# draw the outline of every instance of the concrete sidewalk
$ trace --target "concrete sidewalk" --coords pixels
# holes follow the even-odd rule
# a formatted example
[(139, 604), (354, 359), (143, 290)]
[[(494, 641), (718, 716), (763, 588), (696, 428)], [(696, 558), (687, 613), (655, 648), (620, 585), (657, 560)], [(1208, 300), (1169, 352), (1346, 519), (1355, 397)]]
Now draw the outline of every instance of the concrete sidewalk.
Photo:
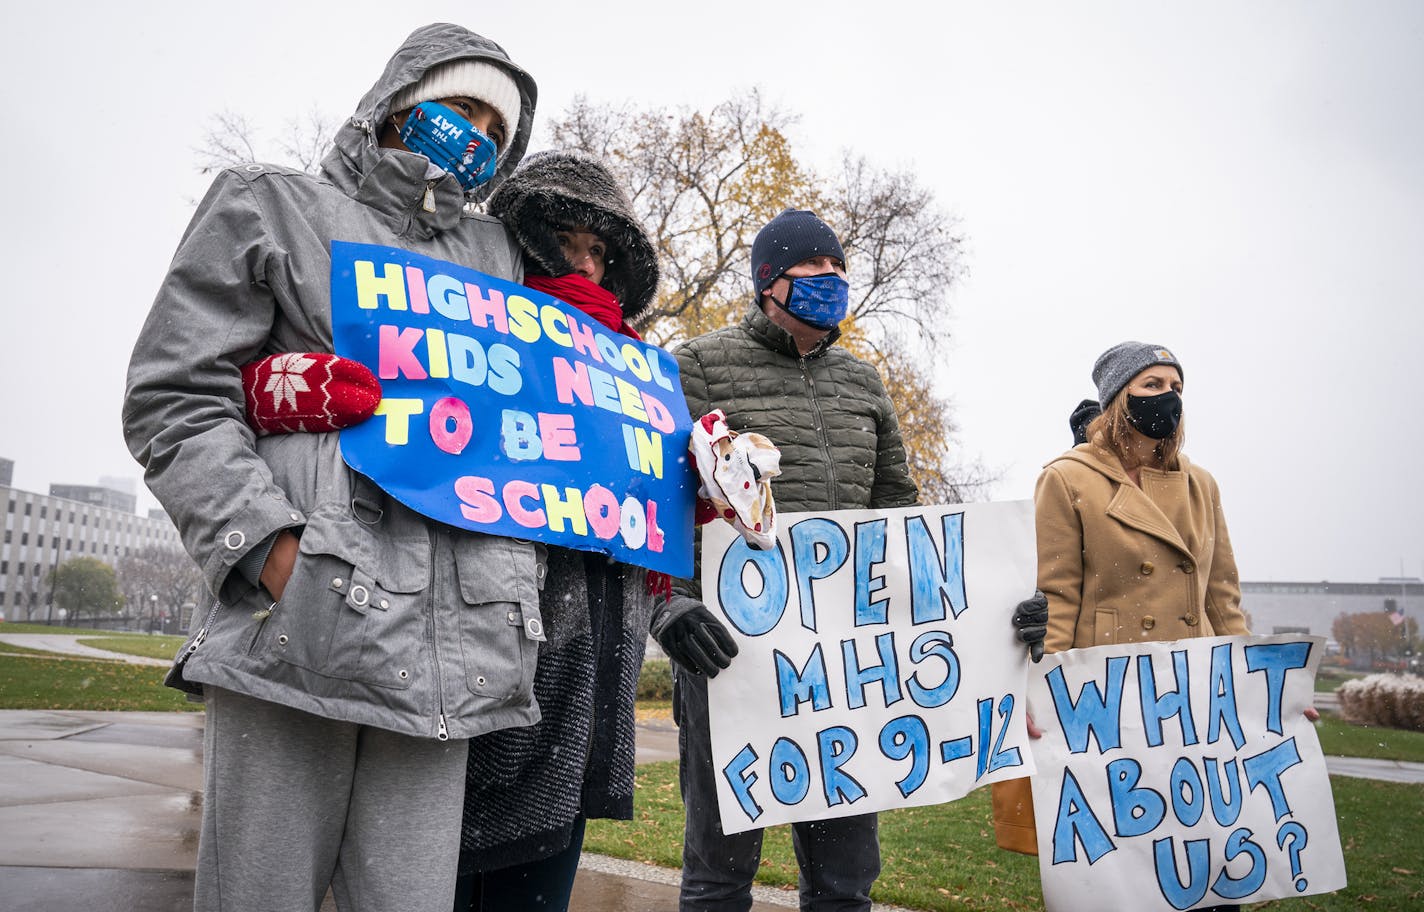
[[(0, 711), (0, 912), (68, 912), (93, 909), (144, 912), (187, 912), (191, 907), (201, 803), (203, 713)], [(678, 872), (599, 856), (585, 855), (575, 886), (572, 909), (641, 912), (676, 909)], [(638, 758), (640, 762), (676, 759), (676, 730), (668, 723), (653, 723), (639, 728)], [(795, 893), (757, 887), (755, 912), (797, 907)], [(322, 912), (336, 912), (329, 895)]]
[[(67, 912), (93, 909), (154, 912), (187, 912), (191, 907), (202, 790), (202, 713), (162, 713), (0, 710), (0, 912)], [(678, 871), (585, 854), (581, 862), (571, 907), (577, 910), (647, 912), (676, 909)], [(1424, 784), (1424, 764), (1327, 756), (1327, 767), (1332, 774)], [(637, 749), (639, 763), (677, 759), (677, 732), (669, 721), (639, 725)], [(88, 649), (67, 635), (19, 634), (0, 637), (17, 645), (167, 665)], [(753, 912), (798, 907), (795, 892), (755, 887)], [(321, 912), (336, 912), (329, 895)], [(876, 904), (875, 910), (892, 912), (893, 907)]]
[[(0, 912), (69, 912), (77, 909), (190, 911), (202, 796), (202, 713), (163, 713), (0, 710), (0, 884)], [(571, 909), (650, 912), (677, 908), (679, 872), (586, 853), (581, 859)], [(5, 643), (71, 655), (166, 667), (170, 662), (103, 651), (81, 644), (79, 634), (0, 634), (0, 653)], [(636, 759), (642, 763), (677, 759), (677, 733), (671, 722), (639, 726)], [(754, 886), (754, 912), (798, 907), (795, 893)], [(321, 912), (336, 912), (329, 894)]]

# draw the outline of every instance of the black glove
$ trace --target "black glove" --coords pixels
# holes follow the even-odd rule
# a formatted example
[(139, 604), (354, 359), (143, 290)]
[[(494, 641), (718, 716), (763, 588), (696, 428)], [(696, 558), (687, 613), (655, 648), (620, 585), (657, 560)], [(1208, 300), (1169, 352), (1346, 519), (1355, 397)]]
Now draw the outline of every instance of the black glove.
[(683, 603), (686, 607), (653, 632), (654, 636), (667, 655), (685, 669), (711, 678), (716, 676), (720, 670), (729, 666), (731, 659), (739, 650), (729, 631), (703, 604), (687, 598)]
[(1097, 400), (1084, 399), (1075, 408), (1070, 415), (1069, 422), (1075, 445), (1087, 443), (1087, 426), (1103, 412)]
[(1043, 591), (1035, 590), (1034, 596), (1019, 603), (1013, 616), (1012, 622), (1019, 640), (1028, 645), (1032, 661), (1036, 663), (1040, 661), (1044, 653), (1044, 642), (1046, 635), (1046, 625), (1048, 618), (1048, 603)]

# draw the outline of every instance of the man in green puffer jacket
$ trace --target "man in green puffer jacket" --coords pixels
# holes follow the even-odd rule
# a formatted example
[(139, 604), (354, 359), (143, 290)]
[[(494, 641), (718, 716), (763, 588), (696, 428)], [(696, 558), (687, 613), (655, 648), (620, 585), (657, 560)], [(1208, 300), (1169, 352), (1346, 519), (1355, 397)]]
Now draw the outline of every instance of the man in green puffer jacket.
[[(915, 505), (918, 495), (908, 469), (896, 412), (874, 367), (835, 345), (848, 302), (844, 252), (833, 231), (812, 212), (786, 209), (763, 228), (752, 245), (752, 276), (756, 296), (741, 324), (694, 338), (676, 351), (689, 412), (696, 417), (721, 408), (732, 431), (762, 433), (781, 448), (781, 474), (775, 482), (777, 504), (786, 511), (894, 508)], [(681, 910), (747, 910), (751, 904), (751, 884), (760, 860), (762, 830), (725, 835), (720, 827), (707, 710), (707, 679), (728, 666), (737, 649), (722, 623), (698, 600), (698, 583), (684, 579), (654, 621), (654, 635), (676, 664), (674, 708), (680, 730), (680, 781), (686, 816)], [(803, 910), (869, 910), (869, 891), (881, 868), (875, 814), (793, 824)]]

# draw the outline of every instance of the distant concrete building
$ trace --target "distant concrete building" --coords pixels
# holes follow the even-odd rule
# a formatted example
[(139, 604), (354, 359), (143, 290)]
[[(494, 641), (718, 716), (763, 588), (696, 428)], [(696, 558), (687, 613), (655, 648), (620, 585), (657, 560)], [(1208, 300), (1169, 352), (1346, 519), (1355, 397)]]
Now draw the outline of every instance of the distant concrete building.
[(136, 508), (136, 495), (102, 485), (51, 484), (49, 491), (50, 496), (104, 507), (128, 513), (134, 513)]
[(100, 475), (98, 481), (98, 485), (105, 488), (133, 496), (137, 496), (137, 483), (135, 478), (130, 476), (114, 476)]
[[(166, 516), (155, 518), (135, 515), (133, 496), (97, 486), (54, 485), (49, 495), (21, 491), (7, 485), (0, 488), (0, 505), (6, 508), (3, 541), (0, 545), (0, 613), (9, 621), (45, 618), (50, 602), (49, 574), (59, 565), (72, 557), (90, 556), (116, 567), (122, 556), (151, 545), (180, 550), (182, 546), (176, 528)], [(113, 507), (110, 498), (71, 498), (56, 494), (57, 490), (103, 491), (112, 496), (127, 497), (127, 509)]]
[(1399, 578), (1370, 583), (1318, 582), (1242, 582), (1242, 608), (1250, 615), (1252, 632), (1257, 634), (1286, 633), (1302, 633), (1330, 637), (1333, 623), (1339, 615), (1383, 611), (1398, 608), (1409, 618), (1424, 622), (1424, 582), (1416, 578)]
[(0, 458), (0, 487), (9, 487), (12, 483), (14, 463), (12, 459)]

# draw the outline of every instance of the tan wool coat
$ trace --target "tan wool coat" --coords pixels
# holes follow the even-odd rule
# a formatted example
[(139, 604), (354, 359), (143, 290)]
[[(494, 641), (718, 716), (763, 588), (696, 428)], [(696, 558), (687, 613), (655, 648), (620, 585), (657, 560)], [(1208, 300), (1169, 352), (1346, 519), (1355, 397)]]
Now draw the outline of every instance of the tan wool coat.
[(1210, 474), (1181, 456), (1179, 471), (1140, 470), (1141, 488), (1133, 484), (1115, 457), (1091, 444), (1082, 444), (1047, 464), (1035, 490), (1039, 587), (1047, 595), (1050, 612), (1045, 650), (1052, 652), (1078, 647), (1249, 633), (1240, 606), (1239, 580), (1216, 483)]
[[(1035, 493), (1039, 586), (1050, 602), (1046, 652), (1100, 645), (1249, 633), (1240, 606), (1239, 582), (1216, 483), (1208, 472), (1181, 457), (1179, 471), (1140, 470), (1141, 487), (1133, 484), (1113, 454), (1086, 443), (1049, 462), (1040, 476)], [(994, 784), (992, 805), (997, 842), (1002, 848), (1037, 854), (1034, 820), (1027, 778)]]

